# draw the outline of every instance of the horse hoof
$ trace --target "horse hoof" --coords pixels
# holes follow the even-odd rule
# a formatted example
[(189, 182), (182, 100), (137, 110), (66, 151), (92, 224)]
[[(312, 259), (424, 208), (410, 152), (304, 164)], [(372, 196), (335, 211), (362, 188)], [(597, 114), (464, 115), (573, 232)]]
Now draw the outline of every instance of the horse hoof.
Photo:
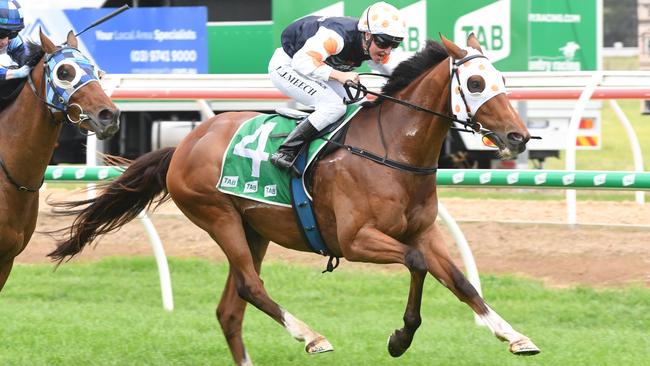
[(396, 330), (389, 338), (387, 344), (388, 351), (391, 356), (397, 358), (404, 354), (409, 347), (411, 342), (408, 342), (408, 344), (400, 339), (400, 335), (402, 334), (400, 330)]
[(309, 343), (305, 346), (305, 351), (310, 354), (314, 354), (328, 352), (333, 351), (333, 347), (330, 343), (326, 338), (321, 336), (315, 339)]
[(528, 356), (536, 355), (542, 351), (529, 339), (524, 338), (510, 344), (510, 352), (515, 355)]

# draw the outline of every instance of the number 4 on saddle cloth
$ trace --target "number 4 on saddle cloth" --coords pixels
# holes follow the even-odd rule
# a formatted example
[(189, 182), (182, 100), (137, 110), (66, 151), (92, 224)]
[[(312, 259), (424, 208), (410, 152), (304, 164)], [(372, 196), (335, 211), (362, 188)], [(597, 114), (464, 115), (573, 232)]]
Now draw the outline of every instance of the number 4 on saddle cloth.
[(287, 135), (295, 126), (296, 120), (276, 114), (261, 114), (243, 123), (230, 141), (222, 166), (222, 170), (217, 189), (222, 192), (269, 204), (293, 208), (303, 235), (314, 252), (328, 256), (328, 252), (319, 231), (312, 208), (311, 197), (306, 188), (310, 184), (304, 180), (310, 175), (305, 173), (312, 167), (332, 136), (344, 129), (351, 118), (362, 108), (357, 105), (350, 105), (339, 123), (334, 124), (335, 128), (321, 136), (321, 134), (311, 142), (308, 148), (303, 148), (296, 159), (294, 167), (301, 173), (299, 177), (293, 177), (286, 171), (280, 170), (269, 162), (270, 155), (277, 150)]

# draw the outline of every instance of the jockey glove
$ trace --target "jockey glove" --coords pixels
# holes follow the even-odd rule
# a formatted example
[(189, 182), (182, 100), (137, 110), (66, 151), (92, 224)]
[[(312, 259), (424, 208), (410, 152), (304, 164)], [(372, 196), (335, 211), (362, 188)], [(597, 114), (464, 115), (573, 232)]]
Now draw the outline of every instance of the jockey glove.
[(5, 80), (20, 78), (24, 78), (28, 76), (31, 69), (29, 66), (25, 65), (19, 68), (7, 70)]

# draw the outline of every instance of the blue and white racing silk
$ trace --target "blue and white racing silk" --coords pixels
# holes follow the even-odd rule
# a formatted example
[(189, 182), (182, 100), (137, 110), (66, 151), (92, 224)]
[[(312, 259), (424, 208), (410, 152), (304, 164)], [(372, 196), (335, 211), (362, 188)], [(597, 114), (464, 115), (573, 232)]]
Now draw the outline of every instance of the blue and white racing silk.
[[(6, 50), (6, 54), (19, 66), (23, 66), (25, 63), (29, 55), (29, 51), (27, 46), (20, 35), (10, 40)], [(9, 65), (0, 65), (0, 80), (5, 80)]]

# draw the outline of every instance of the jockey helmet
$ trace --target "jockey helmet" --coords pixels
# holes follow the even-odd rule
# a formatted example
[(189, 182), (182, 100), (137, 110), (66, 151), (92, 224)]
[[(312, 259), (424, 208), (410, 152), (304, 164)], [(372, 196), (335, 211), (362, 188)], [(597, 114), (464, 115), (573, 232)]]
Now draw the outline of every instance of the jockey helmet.
[(15, 0), (0, 0), (0, 30), (3, 30), (13, 32), (19, 32), (24, 28), (23, 11), (19, 3)]
[(358, 30), (364, 32), (374, 35), (379, 35), (384, 36), (381, 38), (387, 38), (398, 45), (402, 41), (406, 34), (406, 24), (399, 10), (392, 5), (385, 2), (377, 2), (365, 9), (358, 23)]

